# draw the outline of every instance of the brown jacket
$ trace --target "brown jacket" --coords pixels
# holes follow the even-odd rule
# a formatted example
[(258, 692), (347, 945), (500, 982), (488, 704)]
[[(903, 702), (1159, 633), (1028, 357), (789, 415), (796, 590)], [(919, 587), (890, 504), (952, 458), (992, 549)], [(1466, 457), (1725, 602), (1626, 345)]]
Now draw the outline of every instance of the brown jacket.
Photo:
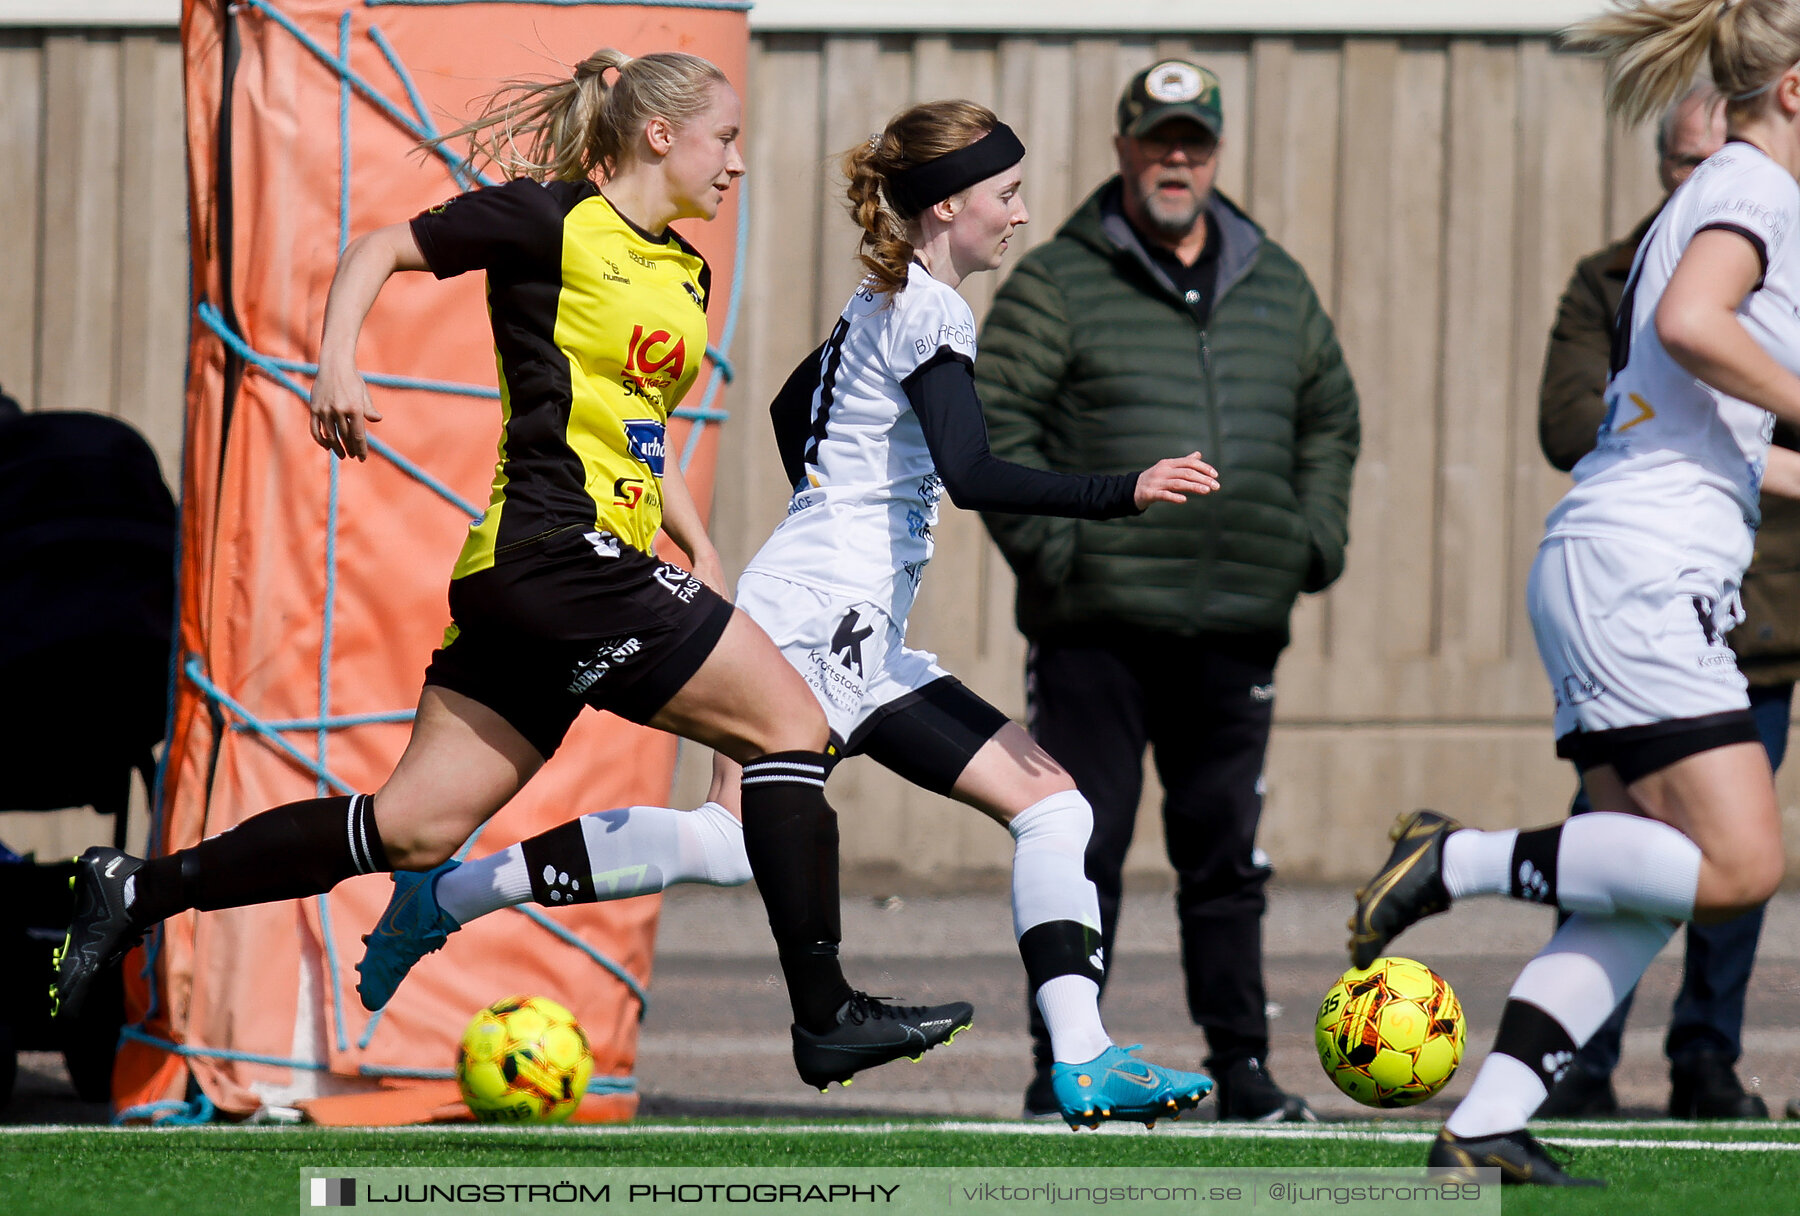
[[(1605, 412), (1603, 392), (1609, 374), (1611, 330), (1637, 248), (1655, 217), (1654, 212), (1623, 240), (1581, 260), (1562, 296), (1547, 350), (1539, 402), (1539, 438), (1543, 452), (1555, 467), (1566, 472), (1592, 448)], [(1764, 516), (1742, 592), (1747, 618), (1728, 637), (1751, 684), (1768, 685), (1800, 681), (1800, 501), (1767, 494), (1761, 504)], [(1777, 427), (1775, 442), (1800, 449), (1800, 433), (1784, 424)]]

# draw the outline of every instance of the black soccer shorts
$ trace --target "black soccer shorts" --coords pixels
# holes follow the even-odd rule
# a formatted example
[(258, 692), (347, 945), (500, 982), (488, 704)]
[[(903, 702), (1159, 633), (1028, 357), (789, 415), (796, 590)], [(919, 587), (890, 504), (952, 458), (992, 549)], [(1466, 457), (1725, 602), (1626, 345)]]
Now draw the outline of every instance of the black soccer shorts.
[(424, 682), (466, 695), (498, 713), (547, 758), (554, 754), (584, 705), (645, 724), (685, 685), (713, 651), (735, 608), (683, 568), (642, 553), (607, 533), (576, 527), (559, 529), (499, 550), (495, 566), (451, 581), (449, 597), (453, 623), (429, 663)]

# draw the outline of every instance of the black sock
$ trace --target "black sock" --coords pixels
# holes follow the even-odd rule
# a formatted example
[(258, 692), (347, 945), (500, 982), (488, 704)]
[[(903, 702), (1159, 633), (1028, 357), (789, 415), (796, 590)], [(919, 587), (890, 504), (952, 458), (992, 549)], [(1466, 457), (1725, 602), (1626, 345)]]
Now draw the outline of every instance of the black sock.
[(173, 855), (148, 860), (137, 873), (131, 912), (140, 924), (148, 925), (190, 908), (211, 910), (298, 898), (325, 892), (347, 877), (391, 870), (374, 821), (372, 795), (303, 800), (274, 808)]
[(577, 903), (598, 902), (598, 895), (592, 878), (593, 864), (588, 851), (584, 830), (579, 819), (567, 822), (520, 843), (521, 853), (527, 869), (534, 901), (541, 905), (554, 907)]
[(824, 799), (824, 780), (830, 764), (822, 753), (787, 752), (768, 755), (743, 766), (742, 801), (745, 847), (775, 938), (795, 1021), (811, 1033), (821, 1033), (836, 1025), (839, 1008), (854, 995), (840, 967), (839, 860), (837, 817)]
[(1513, 898), (1546, 904), (1555, 904), (1557, 899), (1557, 861), (1563, 824), (1556, 824), (1548, 827), (1520, 830), (1517, 834), (1511, 861), (1510, 893)]
[(1043, 922), (1029, 928), (1018, 939), (1018, 947), (1027, 974), (1029, 990), (1034, 994), (1050, 980), (1066, 975), (1084, 976), (1099, 985), (1104, 983), (1104, 970), (1097, 962), (1102, 941), (1101, 931), (1076, 921), (1057, 920)]
[(1551, 1014), (1531, 1002), (1515, 997), (1506, 1001), (1495, 1038), (1493, 1052), (1509, 1056), (1522, 1062), (1536, 1074), (1547, 1091), (1553, 1087), (1573, 1061), (1579, 1048), (1567, 1029)]

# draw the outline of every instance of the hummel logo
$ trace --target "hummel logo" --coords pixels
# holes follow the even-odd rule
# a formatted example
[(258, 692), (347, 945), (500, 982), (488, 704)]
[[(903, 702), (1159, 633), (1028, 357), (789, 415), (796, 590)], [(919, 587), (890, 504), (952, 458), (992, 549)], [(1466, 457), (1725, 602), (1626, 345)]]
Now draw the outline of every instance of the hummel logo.
[(1093, 954), (1089, 956), (1088, 961), (1097, 969), (1103, 972), (1105, 970), (1104, 957), (1104, 947), (1099, 947)]
[(120, 857), (114, 857), (108, 864), (104, 871), (104, 877), (109, 878), (113, 877), (121, 864), (123, 859)]

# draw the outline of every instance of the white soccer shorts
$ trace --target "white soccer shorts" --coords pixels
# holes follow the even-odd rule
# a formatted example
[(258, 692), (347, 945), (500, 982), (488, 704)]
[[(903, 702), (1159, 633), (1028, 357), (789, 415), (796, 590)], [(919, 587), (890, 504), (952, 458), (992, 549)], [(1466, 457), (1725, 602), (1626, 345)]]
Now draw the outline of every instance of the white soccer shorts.
[(842, 745), (854, 742), (859, 729), (888, 704), (948, 675), (932, 653), (905, 647), (903, 626), (870, 600), (838, 595), (754, 571), (745, 573), (738, 582), (736, 604), (767, 632), (786, 658), (811, 687), (825, 711), (832, 734)]
[(1710, 570), (1683, 566), (1679, 556), (1664, 548), (1615, 539), (1552, 537), (1543, 542), (1529, 577), (1527, 600), (1538, 649), (1555, 696), (1555, 735), (1559, 740), (1573, 731), (1595, 732), (1748, 710), (1747, 683), (1724, 636), (1743, 616), (1735, 579)]

